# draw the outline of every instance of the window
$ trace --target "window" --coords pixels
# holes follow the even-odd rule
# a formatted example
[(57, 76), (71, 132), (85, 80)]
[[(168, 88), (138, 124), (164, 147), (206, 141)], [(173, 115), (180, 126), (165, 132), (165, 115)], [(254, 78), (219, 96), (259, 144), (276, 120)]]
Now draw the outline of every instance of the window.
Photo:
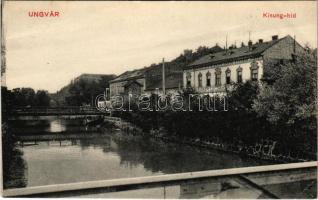
[(209, 87), (211, 86), (211, 73), (209, 72), (207, 72), (206, 77), (206, 86)]
[(230, 84), (231, 82), (231, 73), (230, 69), (227, 69), (226, 72), (226, 84)]
[(257, 81), (258, 79), (258, 69), (252, 69), (251, 74), (252, 72), (251, 77), (252, 81)]
[(218, 69), (216, 69), (215, 76), (215, 86), (221, 86), (221, 71), (218, 67)]
[(257, 81), (258, 79), (258, 69), (259, 67), (256, 61), (254, 60), (251, 64), (250, 71), (251, 69), (251, 80), (253, 81)]
[(242, 69), (240, 66), (237, 70), (237, 81), (238, 83), (242, 83)]
[(191, 87), (191, 73), (188, 72), (186, 76), (186, 87)]
[(202, 87), (202, 75), (200, 72), (198, 75), (198, 87)]

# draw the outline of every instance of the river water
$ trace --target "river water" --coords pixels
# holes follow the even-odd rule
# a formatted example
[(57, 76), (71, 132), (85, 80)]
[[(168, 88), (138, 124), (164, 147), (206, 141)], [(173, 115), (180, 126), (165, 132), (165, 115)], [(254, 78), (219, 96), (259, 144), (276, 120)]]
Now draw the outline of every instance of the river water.
[(138, 136), (131, 136), (124, 133), (119, 130), (111, 131), (86, 130), (81, 120), (68, 120), (55, 117), (51, 117), (45, 120), (11, 121), (11, 126), (13, 130), (18, 137), (19, 143), (18, 149), (22, 152), (23, 165), (25, 187), (86, 181), (148, 176), (154, 175), (207, 170), (261, 165), (269, 163), (215, 150), (209, 150), (182, 144), (164, 142), (160, 140)]

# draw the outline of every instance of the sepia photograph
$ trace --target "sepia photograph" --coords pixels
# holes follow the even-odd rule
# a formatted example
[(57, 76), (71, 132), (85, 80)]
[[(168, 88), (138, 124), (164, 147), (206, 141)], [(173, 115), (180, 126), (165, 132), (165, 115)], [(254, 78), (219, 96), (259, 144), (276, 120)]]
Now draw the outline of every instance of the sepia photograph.
[(1, 0), (1, 192), (2, 197), (63, 198), (162, 199), (317, 199), (317, 1), (84, 1), (29, 1)]

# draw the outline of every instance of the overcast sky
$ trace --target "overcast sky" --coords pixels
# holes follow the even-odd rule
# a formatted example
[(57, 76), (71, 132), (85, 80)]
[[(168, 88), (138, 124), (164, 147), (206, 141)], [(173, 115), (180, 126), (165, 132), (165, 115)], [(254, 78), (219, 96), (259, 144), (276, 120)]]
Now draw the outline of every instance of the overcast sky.
[[(83, 73), (119, 74), (125, 71), (139, 68), (160, 62), (163, 56), (166, 60), (170, 60), (181, 54), (184, 49), (195, 49), (201, 45), (212, 46), (218, 43), (222, 48), (225, 44), (226, 33), (228, 35), (228, 44), (234, 43), (239, 44), (248, 40), (248, 32), (251, 31), (251, 38), (254, 42), (261, 38), (265, 41), (270, 40), (272, 35), (278, 34), (280, 38), (288, 34), (292, 36), (296, 35), (296, 40), (303, 44), (308, 43), (313, 47), (317, 47), (317, 28), (316, 1), (297, 2), (293, 1), (275, 2), (169, 2), (85, 2), (81, 1), (59, 2), (37, 2), (14, 1), (5, 3), (5, 29), (7, 53), (7, 65), (6, 82), (9, 89), (17, 87), (31, 87), (35, 89), (44, 89), (54, 92), (70, 82), (74, 78)], [(60, 17), (52, 18), (33, 18), (28, 16), (28, 11), (52, 11), (60, 11)], [(296, 13), (296, 19), (279, 19), (263, 18), (263, 12), (278, 13)]]

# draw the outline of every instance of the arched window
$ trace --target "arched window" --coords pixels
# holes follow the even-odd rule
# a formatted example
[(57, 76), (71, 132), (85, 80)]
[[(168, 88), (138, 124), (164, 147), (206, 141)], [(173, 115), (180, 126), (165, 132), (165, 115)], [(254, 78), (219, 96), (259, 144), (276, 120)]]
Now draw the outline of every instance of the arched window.
[(221, 86), (221, 69), (219, 68), (217, 68), (215, 72), (215, 86)]
[(198, 87), (202, 87), (202, 76), (201, 71), (198, 75)]
[(238, 83), (242, 83), (242, 68), (239, 66), (237, 69), (237, 81)]
[(228, 68), (227, 67), (226, 74), (226, 84), (230, 84), (231, 82), (231, 70)]
[(257, 81), (258, 79), (258, 67), (259, 69), (258, 63), (254, 60), (251, 64), (250, 71), (251, 69), (251, 80), (253, 81)]
[(211, 87), (211, 73), (209, 72), (207, 72), (206, 77), (206, 85), (207, 87)]

